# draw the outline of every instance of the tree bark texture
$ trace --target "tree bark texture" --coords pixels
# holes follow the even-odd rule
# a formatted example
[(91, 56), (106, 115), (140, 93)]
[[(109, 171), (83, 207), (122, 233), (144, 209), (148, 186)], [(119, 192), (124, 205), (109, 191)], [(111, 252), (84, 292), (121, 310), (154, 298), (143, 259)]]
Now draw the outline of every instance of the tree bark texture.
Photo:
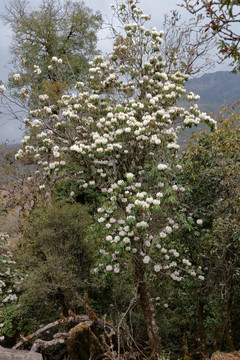
[(150, 351), (150, 355), (149, 360), (157, 360), (161, 354), (161, 340), (158, 329), (156, 324), (156, 320), (155, 311), (148, 289), (147, 284), (145, 277), (145, 272), (144, 268), (142, 264), (142, 258), (139, 256), (135, 256), (135, 284), (137, 288), (137, 292), (139, 296), (139, 299), (144, 318), (147, 326), (147, 330), (149, 341)]

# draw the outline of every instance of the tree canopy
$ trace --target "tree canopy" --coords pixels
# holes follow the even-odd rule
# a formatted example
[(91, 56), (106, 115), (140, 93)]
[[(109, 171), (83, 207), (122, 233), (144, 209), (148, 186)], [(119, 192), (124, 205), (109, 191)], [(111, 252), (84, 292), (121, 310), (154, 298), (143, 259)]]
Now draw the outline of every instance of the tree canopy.
[[(24, 82), (26, 87), (25, 93), (21, 92), (23, 96), (30, 96), (29, 104), (38, 96), (40, 89), (45, 91), (51, 96), (58, 96), (74, 82), (84, 77), (88, 68), (88, 61), (96, 54), (97, 36), (97, 32), (102, 24), (102, 17), (99, 12), (95, 12), (88, 7), (83, 2), (64, 0), (65, 1), (51, 0), (43, 0), (37, 9), (32, 10), (26, 0), (13, 0), (5, 5), (6, 14), (1, 17), (12, 27), (13, 39), (11, 47), (11, 51), (14, 57), (13, 61), (15, 70), (20, 76), (17, 83), (10, 78), (10, 84), (14, 87), (20, 88), (22, 82)], [(64, 63), (60, 78), (51, 64), (55, 62)]]

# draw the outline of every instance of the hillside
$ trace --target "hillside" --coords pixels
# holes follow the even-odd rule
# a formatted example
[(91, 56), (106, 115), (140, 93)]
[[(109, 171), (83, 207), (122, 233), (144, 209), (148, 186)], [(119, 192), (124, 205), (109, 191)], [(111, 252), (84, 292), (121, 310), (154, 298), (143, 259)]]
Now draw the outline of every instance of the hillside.
[[(186, 85), (187, 92), (191, 91), (200, 96), (200, 100), (197, 102), (199, 107), (201, 111), (209, 113), (214, 113), (217, 117), (220, 110), (224, 103), (224, 102), (230, 106), (234, 105), (238, 101), (240, 101), (240, 74), (234, 74), (229, 72), (223, 71), (218, 72), (205, 74), (198, 78), (193, 79), (189, 79)], [(189, 141), (192, 133), (201, 131), (204, 127), (202, 124), (197, 127), (193, 126), (191, 129), (187, 129), (179, 135), (179, 143), (182, 150)], [(182, 105), (187, 105), (183, 103)]]
[(221, 107), (225, 101), (228, 105), (232, 105), (238, 101), (240, 101), (240, 74), (235, 74), (228, 72), (222, 71), (206, 74), (200, 77), (195, 79), (191, 79), (187, 82), (186, 87), (188, 91), (192, 91), (200, 96), (199, 106), (202, 111), (213, 112), (217, 115)]

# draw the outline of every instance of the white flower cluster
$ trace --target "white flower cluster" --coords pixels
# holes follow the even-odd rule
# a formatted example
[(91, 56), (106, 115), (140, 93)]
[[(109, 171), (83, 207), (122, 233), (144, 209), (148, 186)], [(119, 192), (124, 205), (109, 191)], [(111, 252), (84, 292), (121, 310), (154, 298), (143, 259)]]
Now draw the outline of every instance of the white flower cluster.
[(21, 75), (18, 73), (16, 73), (12, 75), (13, 79), (16, 81), (20, 81), (21, 79)]
[(41, 94), (43, 95), (39, 95), (39, 99), (43, 101), (50, 99), (48, 98), (50, 97), (46, 94)]
[(0, 85), (0, 93), (3, 94), (4, 94), (4, 93), (6, 89), (4, 85)]
[(18, 299), (13, 289), (15, 272), (12, 270), (12, 266), (16, 263), (15, 262), (12, 258), (12, 253), (10, 249), (9, 236), (8, 234), (2, 233), (0, 235), (0, 303), (6, 303), (10, 301), (14, 301)]
[(38, 65), (34, 65), (34, 74), (39, 75), (42, 73), (42, 72), (39, 66)]
[(61, 58), (57, 58), (56, 56), (53, 56), (51, 60), (53, 63), (60, 64), (60, 66), (63, 62)]
[[(13, 255), (10, 248), (9, 235), (5, 233), (0, 233), (0, 307), (2, 308), (7, 306), (12, 303), (17, 301), (18, 299), (15, 288), (15, 286), (19, 280), (19, 278), (16, 273), (14, 269), (15, 265), (15, 261), (13, 259)], [(0, 325), (0, 341), (4, 341), (4, 334), (6, 333), (5, 324), (3, 321)]]

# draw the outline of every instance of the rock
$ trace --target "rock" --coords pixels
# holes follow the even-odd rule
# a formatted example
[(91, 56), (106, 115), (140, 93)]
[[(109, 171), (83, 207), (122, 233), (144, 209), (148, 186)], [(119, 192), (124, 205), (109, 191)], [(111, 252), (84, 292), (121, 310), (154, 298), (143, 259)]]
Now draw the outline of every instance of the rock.
[(35, 352), (20, 350), (11, 349), (5, 348), (0, 346), (0, 360), (43, 360), (43, 358), (41, 354)]
[(240, 351), (235, 351), (230, 353), (226, 353), (218, 351), (216, 351), (216, 352), (212, 354), (211, 359), (212, 360), (240, 360)]

